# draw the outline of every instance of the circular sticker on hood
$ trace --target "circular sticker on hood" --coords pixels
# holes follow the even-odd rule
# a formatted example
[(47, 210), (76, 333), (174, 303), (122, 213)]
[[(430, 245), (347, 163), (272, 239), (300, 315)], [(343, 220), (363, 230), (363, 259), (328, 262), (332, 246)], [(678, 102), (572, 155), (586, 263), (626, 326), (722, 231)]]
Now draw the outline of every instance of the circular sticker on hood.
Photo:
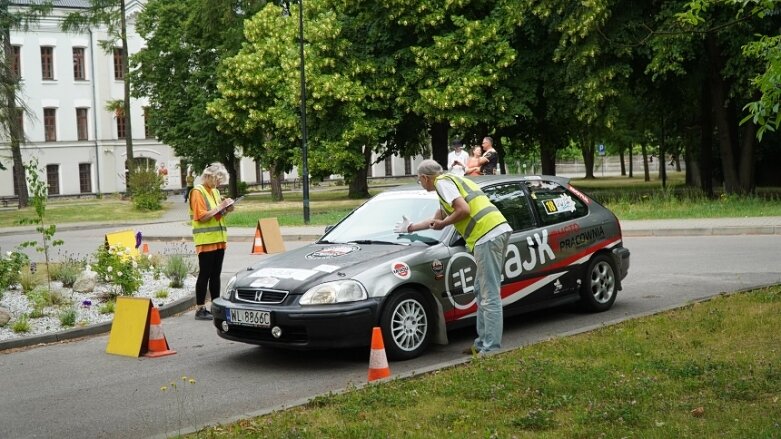
[(397, 261), (391, 263), (391, 270), (394, 275), (399, 278), (405, 280), (409, 279), (411, 274), (409, 266), (403, 262)]
[(305, 258), (308, 259), (327, 259), (334, 258), (346, 255), (358, 250), (360, 250), (360, 247), (356, 245), (335, 245), (323, 248), (306, 255)]

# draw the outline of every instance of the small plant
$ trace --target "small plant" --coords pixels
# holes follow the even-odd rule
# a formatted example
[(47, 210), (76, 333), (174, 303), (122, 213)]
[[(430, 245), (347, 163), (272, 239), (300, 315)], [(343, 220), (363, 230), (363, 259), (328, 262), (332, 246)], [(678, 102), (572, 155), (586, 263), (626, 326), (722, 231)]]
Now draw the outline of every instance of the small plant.
[(166, 199), (166, 195), (162, 189), (164, 182), (164, 177), (153, 170), (136, 169), (130, 174), (129, 181), (129, 185), (131, 189), (133, 203), (136, 209), (141, 210), (160, 210), (162, 207), (162, 202)]
[(19, 275), (18, 282), (23, 292), (26, 294), (33, 291), (35, 288), (41, 284), (41, 280), (36, 271), (36, 264), (30, 264), (22, 269)]
[(0, 257), (0, 292), (1, 292), (18, 283), (21, 269), (30, 262), (26, 254), (16, 251), (9, 251)]
[(76, 322), (77, 312), (74, 308), (70, 308), (61, 312), (59, 316), (60, 324), (64, 327), (70, 327), (74, 326)]
[(155, 298), (162, 299), (168, 298), (169, 294), (168, 290), (162, 289), (155, 293)]
[(183, 287), (185, 279), (192, 269), (192, 268), (188, 260), (182, 255), (172, 255), (168, 257), (165, 265), (164, 274), (171, 280), (169, 285), (173, 288), (179, 288)]
[(64, 287), (72, 287), (83, 269), (83, 264), (78, 261), (70, 261), (70, 260), (53, 266), (51, 271), (52, 273), (52, 279), (62, 282)]
[(12, 325), (11, 328), (14, 333), (25, 333), (29, 332), (31, 328), (27, 315), (22, 315), (15, 320)]
[(142, 276), (136, 260), (131, 255), (129, 250), (120, 246), (113, 246), (109, 248), (105, 246), (100, 246), (95, 254), (95, 263), (91, 266), (100, 279), (112, 285), (114, 290), (115, 295), (131, 296), (138, 291), (142, 281)]
[[(181, 378), (182, 383), (180, 386), (175, 379), (167, 384), (160, 387), (161, 392), (168, 394), (173, 396), (173, 406), (170, 401), (167, 409), (176, 411), (177, 417), (177, 428), (181, 435), (181, 429), (189, 422), (184, 418), (194, 413), (193, 408), (194, 402), (191, 398), (190, 393), (194, 391), (194, 386), (197, 382), (193, 377), (183, 376)], [(189, 420), (194, 424), (194, 418)]]
[(102, 314), (113, 314), (115, 310), (115, 301), (111, 300), (110, 300), (99, 306), (99, 313)]

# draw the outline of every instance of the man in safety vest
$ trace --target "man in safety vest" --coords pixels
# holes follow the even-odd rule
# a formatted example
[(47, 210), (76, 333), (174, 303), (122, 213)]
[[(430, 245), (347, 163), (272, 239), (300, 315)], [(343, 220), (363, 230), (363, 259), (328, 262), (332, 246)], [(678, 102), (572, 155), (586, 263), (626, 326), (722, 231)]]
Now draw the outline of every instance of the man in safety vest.
[(213, 163), (205, 168), (201, 176), (201, 183), (192, 190), (189, 198), (190, 202), (190, 216), (192, 220), (192, 232), (199, 263), (199, 272), (195, 288), (197, 309), (195, 315), (196, 320), (212, 320), (212, 314), (205, 308), (205, 296), (208, 288), (212, 301), (220, 296), (220, 279), (227, 241), (227, 228), (223, 217), (228, 213), (234, 210), (233, 200), (229, 198), (222, 199), (217, 187), (227, 183), (230, 175), (221, 163)]
[(500, 348), (503, 328), (503, 316), (501, 300), (501, 278), (505, 252), (512, 229), (504, 217), (477, 185), (469, 179), (443, 173), (443, 169), (440, 164), (433, 160), (425, 160), (418, 166), (418, 183), (428, 191), (436, 191), (442, 208), (437, 210), (432, 218), (421, 222), (413, 223), (405, 216), (394, 227), (394, 233), (408, 233), (429, 228), (440, 230), (452, 224), (465, 240), (468, 249), (473, 253), (477, 267), (475, 288), (474, 288), (477, 306), (477, 337), (472, 346), (463, 353), (481, 355)]

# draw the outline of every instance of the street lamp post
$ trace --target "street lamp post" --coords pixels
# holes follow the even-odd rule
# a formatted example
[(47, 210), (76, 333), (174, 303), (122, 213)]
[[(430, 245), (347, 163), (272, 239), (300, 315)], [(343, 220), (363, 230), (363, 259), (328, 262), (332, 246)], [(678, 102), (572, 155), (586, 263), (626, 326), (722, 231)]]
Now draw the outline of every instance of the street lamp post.
[[(303, 208), (304, 224), (310, 224), (309, 189), (308, 160), (307, 141), (306, 110), (306, 91), (304, 47), (303, 6), (303, 0), (292, 0), (292, 3), (299, 3), (299, 45), (300, 67), (301, 100), (300, 104), (302, 139), (302, 178), (303, 200)], [(284, 13), (289, 16), (291, 0), (283, 0)]]

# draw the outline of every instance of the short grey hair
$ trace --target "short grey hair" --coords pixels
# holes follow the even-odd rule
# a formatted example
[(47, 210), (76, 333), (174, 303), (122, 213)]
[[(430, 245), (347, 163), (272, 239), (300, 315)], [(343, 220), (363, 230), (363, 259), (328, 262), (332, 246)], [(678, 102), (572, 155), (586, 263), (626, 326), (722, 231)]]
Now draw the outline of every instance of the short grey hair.
[(417, 171), (418, 175), (437, 176), (443, 173), (443, 169), (441, 165), (437, 161), (430, 159), (426, 159), (419, 164)]
[(218, 185), (223, 185), (228, 183), (230, 177), (224, 165), (218, 162), (216, 162), (207, 166), (204, 170), (202, 174), (202, 179), (210, 178), (214, 178), (218, 183)]

